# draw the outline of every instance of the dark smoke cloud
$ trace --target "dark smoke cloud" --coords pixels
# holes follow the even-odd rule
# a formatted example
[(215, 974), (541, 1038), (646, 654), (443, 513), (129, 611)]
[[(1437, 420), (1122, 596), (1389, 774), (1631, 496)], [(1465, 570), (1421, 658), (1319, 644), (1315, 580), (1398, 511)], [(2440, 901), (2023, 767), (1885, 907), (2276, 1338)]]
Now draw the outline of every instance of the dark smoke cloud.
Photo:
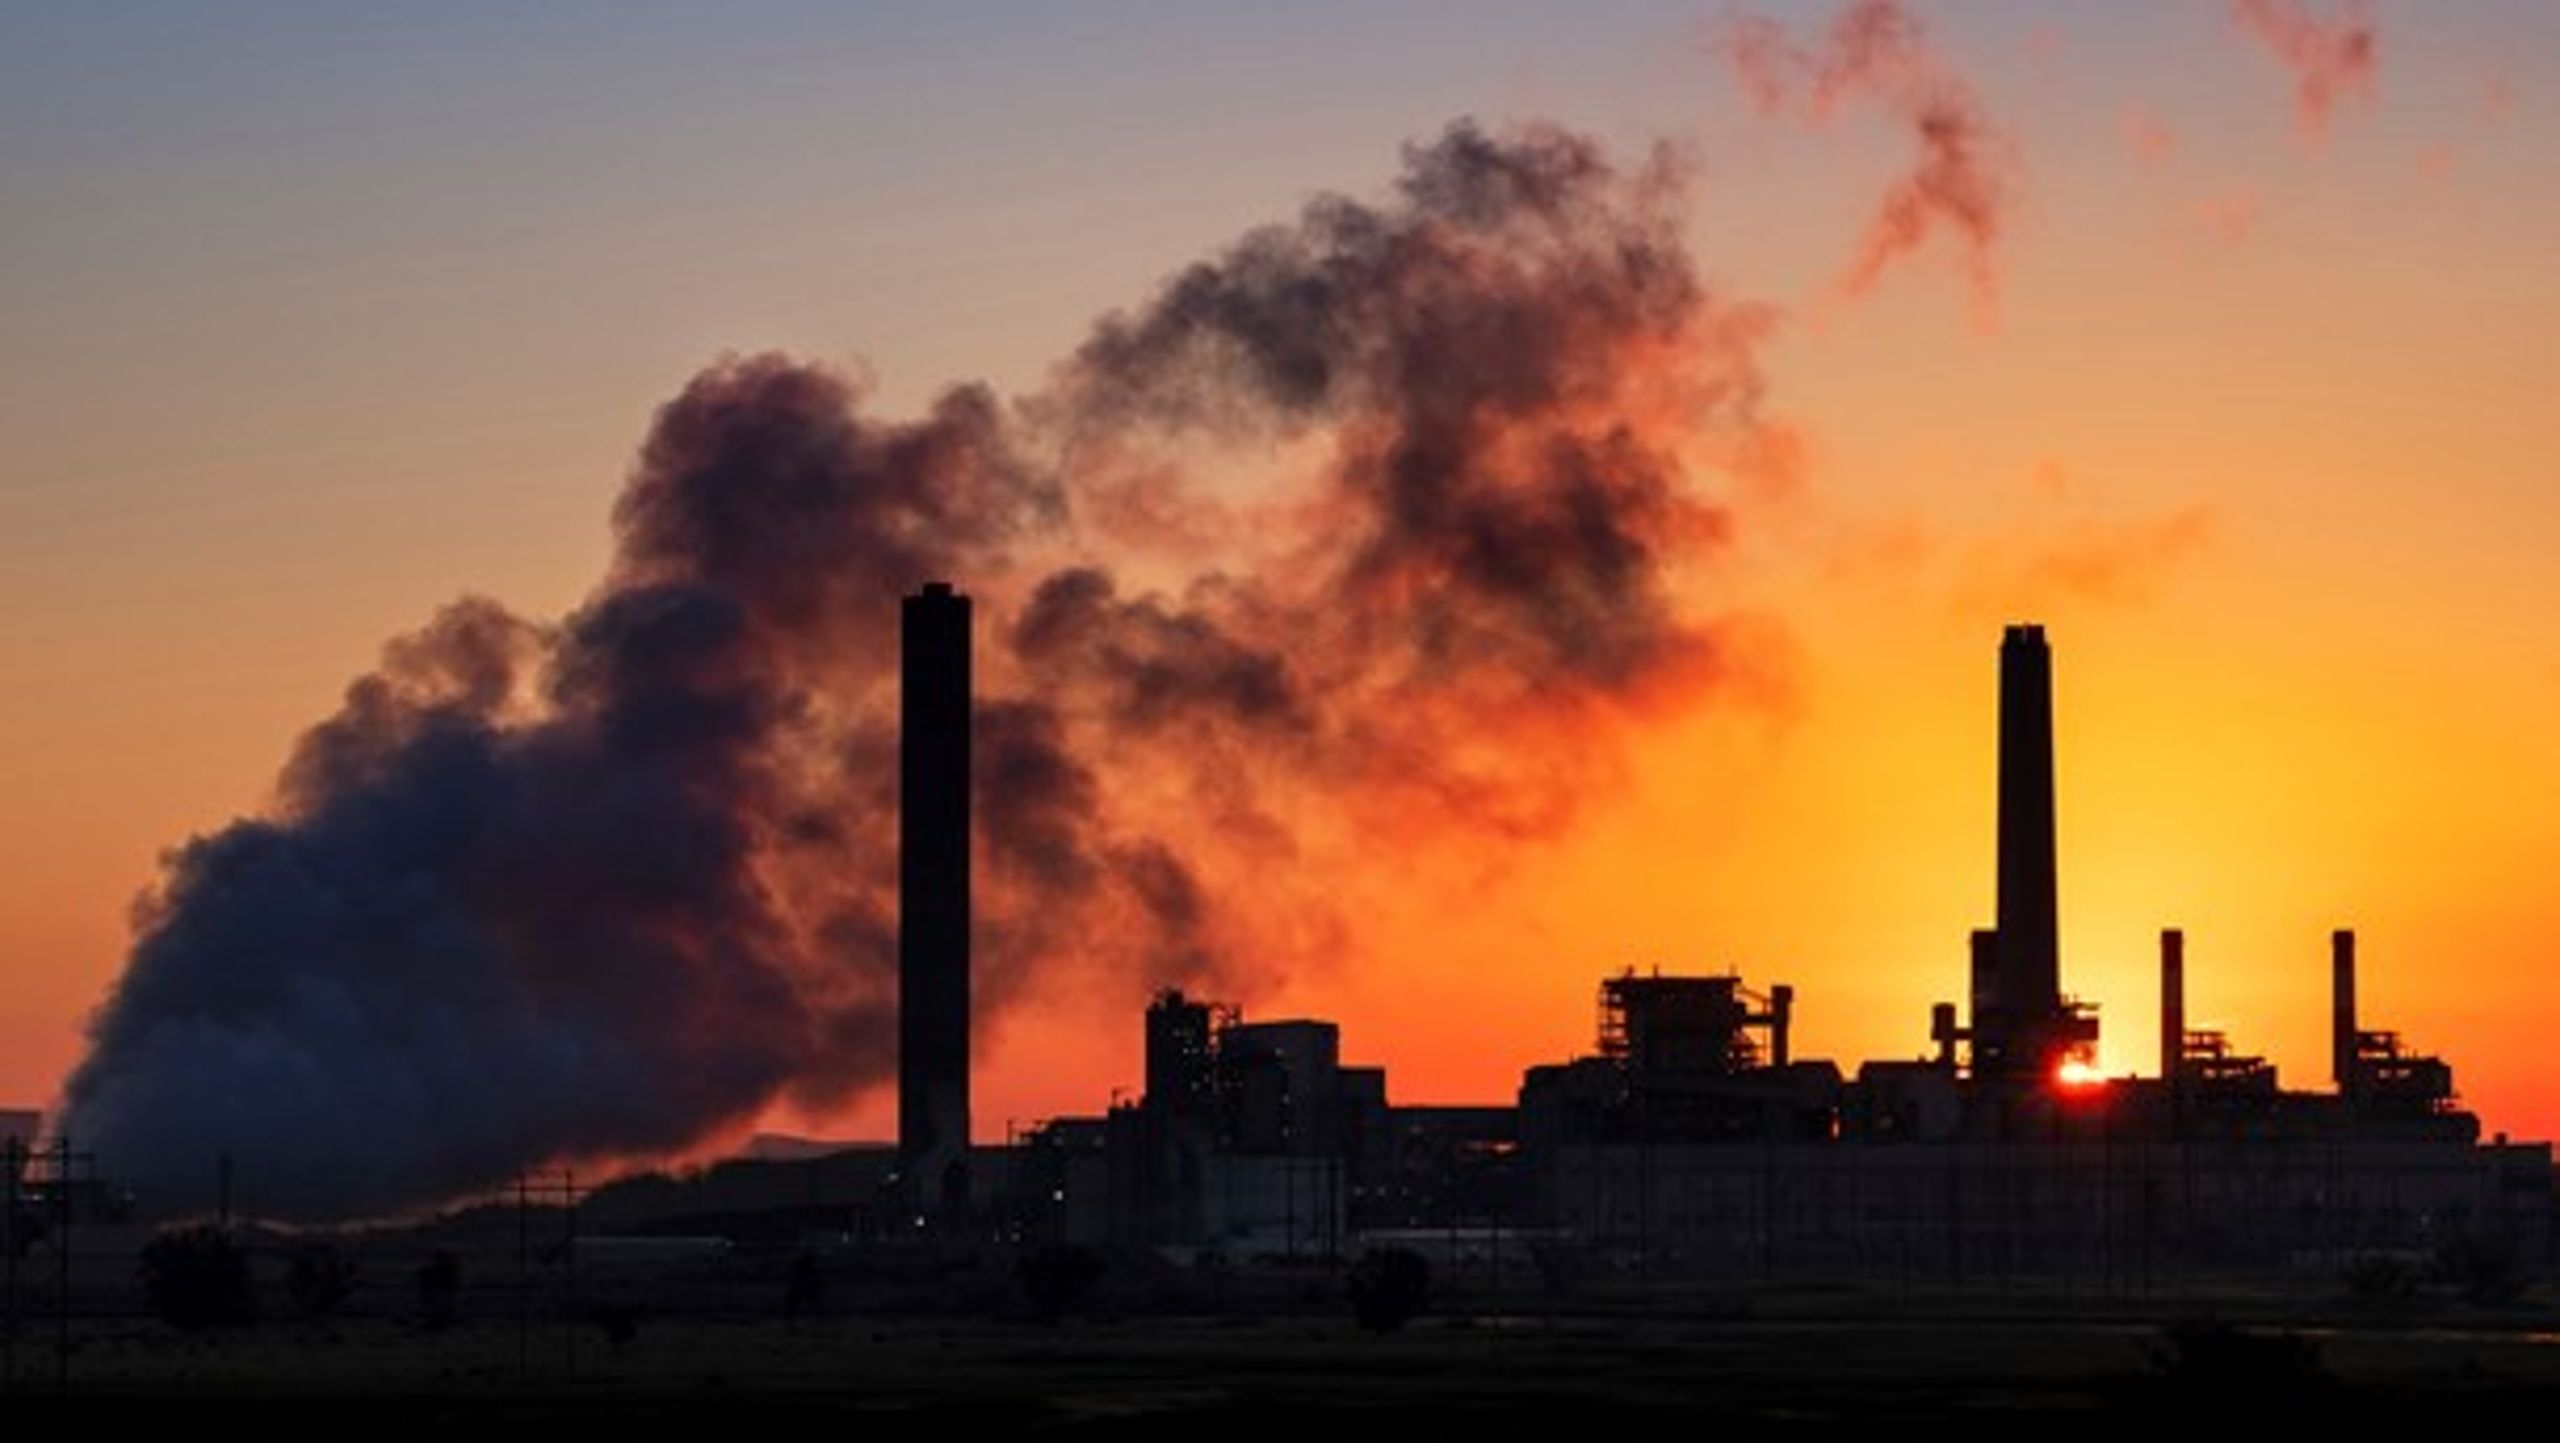
[(395, 648), (383, 674), (356, 685), (340, 715), (311, 732), (288, 768), (278, 811), (179, 848), (138, 920), (139, 940), (68, 1092), (68, 1128), (161, 1205), (206, 1198), (218, 1152), (237, 1154), (252, 1201), (291, 1215), (379, 1210), (495, 1179), (573, 1138), (590, 1153), (680, 1147), (707, 1117), (731, 1115), (765, 1097), (814, 1051), (753, 874), (751, 816), (765, 789), (754, 757), (776, 718), (735, 606), (712, 593), (666, 588), (609, 595), (563, 627), (534, 723), (508, 722), (499, 703), (522, 679), (502, 670), (517, 628), (471, 603)]
[(1557, 831), (1608, 773), (1629, 729), (1721, 682), (1739, 661), (1695, 593), (1729, 523), (1701, 482), (1788, 454), (1758, 418), (1761, 313), (1708, 295), (1679, 237), (1673, 160), (1620, 169), (1590, 141), (1549, 127), (1493, 134), (1464, 123), (1409, 151), (1394, 193), (1375, 205), (1331, 196), (1175, 277), (1147, 304), (1103, 320), (1042, 393), (1011, 403), (958, 387), (912, 423), (876, 421), (841, 375), (771, 355), (721, 360), (661, 409), (615, 513), (619, 549), (597, 593), (555, 626), (467, 600), (401, 641), (295, 749), (271, 812), (183, 845), (140, 912), (132, 956), (65, 1091), (65, 1126), (161, 1210), (196, 1204), (223, 1150), (260, 1208), (312, 1218), (380, 1213), (469, 1193), (532, 1165), (669, 1156), (744, 1126), (778, 1099), (825, 1108), (882, 1082), (894, 1061), (895, 600), (927, 578), (955, 578), (980, 598), (978, 985), (982, 1022), (1029, 995), (1121, 998), (1169, 981), (1243, 991), (1347, 947), (1336, 906), (1345, 869)]
[(1037, 587), (1010, 634), (1010, 645), (1032, 674), (1063, 691), (1089, 682), (1100, 694), (1094, 698), (1114, 729), (1136, 733), (1153, 732), (1188, 715), (1207, 715), (1212, 724), (1294, 729), (1305, 721), (1289, 664), (1277, 651), (1261, 649), (1230, 636), (1202, 609), (1176, 609), (1155, 596), (1123, 601), (1110, 574), (1093, 567), (1076, 567), (1053, 574)]
[(1998, 298), (1997, 250), (2014, 203), (2012, 146), (1988, 118), (1973, 87), (1930, 47), (1923, 21), (1898, 0), (1855, 0), (1840, 10), (1816, 40), (1800, 44), (1782, 23), (1746, 13), (1718, 27), (1712, 38), (1754, 105), (1764, 114), (1795, 117), (1807, 126), (1825, 126), (1844, 110), (1867, 105), (1885, 112), (1907, 130), (1914, 147), (1908, 168), (1889, 185), (1841, 282), (1851, 295), (1870, 291), (1887, 269), (1925, 250), (1935, 237), (1947, 236), (1978, 306), (1987, 317)]
[(2239, 29), (2293, 74), (2297, 117), (2305, 133), (2316, 139), (2324, 135), (2335, 113), (2344, 105), (2370, 99), (2379, 58), (2379, 40), (2368, 6), (2360, 0), (2346, 0), (2326, 15), (2305, 0), (2233, 0), (2231, 15)]

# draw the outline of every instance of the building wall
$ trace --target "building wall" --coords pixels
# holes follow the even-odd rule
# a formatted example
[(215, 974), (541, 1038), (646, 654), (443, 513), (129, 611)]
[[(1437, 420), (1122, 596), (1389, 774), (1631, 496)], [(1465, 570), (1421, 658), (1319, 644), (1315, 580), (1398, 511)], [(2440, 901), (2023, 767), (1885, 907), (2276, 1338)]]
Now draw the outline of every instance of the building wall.
[(2444, 1143), (2252, 1139), (2226, 1142), (2059, 1142), (2047, 1144), (1613, 1145), (1561, 1147), (1535, 1164), (1536, 1224), (1655, 1262), (1709, 1273), (1969, 1276), (2023, 1272), (2130, 1277), (2166, 1272), (2333, 1263), (2364, 1252), (2432, 1249), (2463, 1236), (2497, 1236), (2537, 1260), (2548, 1255), (2551, 1202), (2550, 1149), (2545, 1145), (2480, 1148)]

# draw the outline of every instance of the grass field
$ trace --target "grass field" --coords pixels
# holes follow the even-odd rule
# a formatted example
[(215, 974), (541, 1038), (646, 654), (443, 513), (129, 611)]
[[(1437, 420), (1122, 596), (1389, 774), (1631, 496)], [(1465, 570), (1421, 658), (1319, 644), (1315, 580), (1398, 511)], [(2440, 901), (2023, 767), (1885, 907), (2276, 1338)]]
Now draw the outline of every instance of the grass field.
[(1728, 1295), (1695, 1312), (1655, 1299), (1642, 1309), (1560, 1316), (1435, 1316), (1382, 1336), (1330, 1315), (1100, 1318), (1063, 1323), (839, 1317), (807, 1322), (639, 1319), (619, 1344), (593, 1324), (482, 1319), (435, 1331), (387, 1320), (261, 1326), (194, 1338), (145, 1322), (75, 1326), (67, 1391), (58, 1391), (52, 1336), (19, 1335), (7, 1417), (65, 1422), (216, 1427), (278, 1414), (346, 1429), (403, 1431), (806, 1415), (841, 1418), (865, 1437), (1171, 1437), (1210, 1427), (1239, 1437), (1349, 1430), (1354, 1437), (1585, 1438), (1591, 1429), (1726, 1426), (1742, 1435), (1954, 1422), (2068, 1427), (2145, 1416), (2178, 1426), (2224, 1414), (2418, 1425), (2560, 1404), (2560, 1337), (2531, 1318), (2268, 1323), (2175, 1335), (2167, 1305), (2059, 1308), (2029, 1297), (1877, 1301), (1845, 1293)]

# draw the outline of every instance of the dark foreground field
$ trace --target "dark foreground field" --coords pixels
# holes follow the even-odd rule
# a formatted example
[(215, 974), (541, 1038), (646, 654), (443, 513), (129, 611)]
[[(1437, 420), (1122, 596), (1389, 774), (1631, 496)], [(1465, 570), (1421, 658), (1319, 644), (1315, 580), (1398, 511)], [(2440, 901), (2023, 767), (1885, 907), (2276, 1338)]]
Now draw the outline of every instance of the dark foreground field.
[(374, 1321), (329, 1328), (264, 1327), (206, 1342), (139, 1325), (76, 1335), (69, 1392), (57, 1392), (51, 1340), (20, 1339), (6, 1415), (15, 1421), (211, 1428), (278, 1420), (361, 1433), (817, 1421), (849, 1438), (1094, 1437), (1255, 1436), (1580, 1439), (1603, 1427), (1633, 1440), (1718, 1427), (1744, 1436), (1955, 1422), (1998, 1433), (2146, 1420), (2177, 1429), (2254, 1416), (2289, 1429), (2319, 1419), (2372, 1426), (2546, 1417), (2560, 1398), (2560, 1337), (2520, 1324), (2491, 1328), (2430, 1323), (2199, 1327), (2141, 1317), (2041, 1315), (2030, 1305), (1868, 1318), (1837, 1304), (1629, 1316), (1433, 1318), (1381, 1337), (1328, 1317), (1097, 1320), (1054, 1325), (990, 1321), (636, 1322), (618, 1344), (595, 1326), (466, 1323), (435, 1333)]

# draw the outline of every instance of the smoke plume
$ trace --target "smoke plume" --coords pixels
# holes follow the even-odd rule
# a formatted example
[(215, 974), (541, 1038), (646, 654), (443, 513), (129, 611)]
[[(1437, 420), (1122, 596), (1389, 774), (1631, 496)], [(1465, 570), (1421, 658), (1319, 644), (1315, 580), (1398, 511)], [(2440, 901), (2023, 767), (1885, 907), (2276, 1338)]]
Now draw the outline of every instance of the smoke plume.
[(2011, 145), (1986, 116), (1974, 88), (1930, 47), (1923, 22), (1898, 0), (1853, 0), (1812, 43), (1799, 43), (1779, 21), (1747, 14), (1719, 27), (1713, 40), (1753, 104), (1765, 115), (1794, 117), (1808, 126), (1823, 127), (1851, 107), (1872, 106), (1906, 129), (1913, 144), (1910, 165), (1888, 186), (1840, 283), (1851, 295), (1868, 292), (1888, 268), (1925, 250), (1936, 236), (1947, 236), (1979, 310), (1987, 317), (1997, 302), (1996, 252), (2013, 202)]
[(2017, 614), (2021, 607), (2048, 606), (2059, 600), (2115, 605), (2136, 605), (2150, 602), (2176, 572), (2190, 564), (2214, 542), (2219, 518), (2209, 504), (2189, 503), (2152, 514), (2080, 520), (2063, 525), (2046, 524), (1979, 536), (1961, 556), (1954, 593), (1958, 608), (1975, 615)]
[(1679, 166), (1663, 155), (1626, 169), (1573, 133), (1460, 125), (1408, 151), (1392, 193), (1376, 203), (1328, 196), (1177, 275), (1141, 306), (1105, 317), (1037, 394), (1010, 401), (959, 386), (913, 421), (879, 420), (845, 376), (774, 355), (721, 359), (660, 409), (615, 511), (616, 557), (589, 600), (553, 624), (466, 599), (400, 641), (293, 750), (268, 812), (177, 847), (137, 914), (136, 942), (65, 1093), (64, 1125), (159, 1211), (199, 1204), (221, 1152), (265, 1211), (316, 1218), (383, 1213), (472, 1192), (532, 1165), (669, 1156), (744, 1126), (777, 1100), (825, 1108), (882, 1082), (893, 1071), (896, 599), (929, 578), (954, 578), (981, 600), (977, 842), (980, 1023), (1029, 997), (1124, 996), (1183, 981), (1240, 991), (1350, 946), (1330, 903), (1342, 866), (1556, 832), (1609, 771), (1629, 729), (1718, 685), (1741, 661), (1697, 594), (1729, 523), (1709, 479), (1782, 452), (1757, 420), (1763, 313), (1710, 296), (1678, 234)]
[(2378, 60), (2378, 35), (2364, 0), (2344, 0), (2332, 14), (2319, 13), (2306, 0), (2232, 0), (2233, 22), (2293, 74), (2297, 117), (2305, 133), (2315, 138), (2325, 135), (2333, 114), (2345, 104), (2370, 99)]

